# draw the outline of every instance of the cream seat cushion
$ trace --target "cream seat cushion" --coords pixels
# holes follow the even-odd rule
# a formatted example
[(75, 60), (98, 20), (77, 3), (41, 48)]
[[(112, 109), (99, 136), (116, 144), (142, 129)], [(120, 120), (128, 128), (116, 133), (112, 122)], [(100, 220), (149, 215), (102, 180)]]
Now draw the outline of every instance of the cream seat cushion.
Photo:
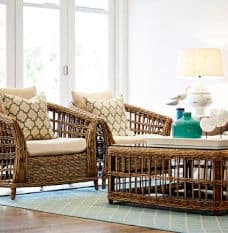
[(116, 144), (141, 144), (146, 143), (147, 140), (146, 139), (144, 135), (136, 135), (134, 136), (113, 136), (115, 143)]
[(113, 136), (116, 145), (117, 144), (139, 144), (150, 143), (151, 141), (151, 140), (159, 138), (166, 138), (168, 137), (156, 134), (140, 134), (142, 135), (137, 135), (121, 136)]
[[(36, 90), (35, 86), (31, 86), (33, 87), (19, 88), (0, 88), (0, 96), (5, 94), (12, 95), (20, 97), (27, 99), (29, 99), (35, 96), (36, 94)], [(0, 112), (3, 112), (2, 104), (2, 100), (0, 97)]]
[(92, 93), (84, 92), (72, 91), (72, 102), (75, 106), (84, 110), (88, 110), (87, 109), (86, 103), (84, 98), (92, 98), (98, 100), (107, 100), (112, 98), (112, 94), (111, 91), (96, 92)]
[(54, 138), (56, 139), (42, 140), (38, 140), (26, 141), (28, 151), (30, 156), (45, 155), (59, 155), (64, 154), (79, 153), (85, 151), (87, 147), (85, 138)]

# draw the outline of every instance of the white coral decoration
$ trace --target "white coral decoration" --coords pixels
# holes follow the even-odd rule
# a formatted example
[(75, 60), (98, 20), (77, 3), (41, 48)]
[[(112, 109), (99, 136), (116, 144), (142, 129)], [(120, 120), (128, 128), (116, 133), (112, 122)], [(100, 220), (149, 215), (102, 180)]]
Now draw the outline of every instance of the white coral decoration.
[(215, 123), (213, 118), (210, 118), (209, 117), (201, 119), (200, 124), (201, 127), (203, 131), (208, 132), (210, 132), (214, 130), (215, 128)]
[(214, 109), (212, 110), (211, 111), (211, 116), (207, 118), (203, 118), (200, 123), (200, 125), (203, 131), (208, 132), (209, 132), (216, 128), (217, 127), (221, 127), (225, 126), (228, 121), (228, 111), (224, 109)]

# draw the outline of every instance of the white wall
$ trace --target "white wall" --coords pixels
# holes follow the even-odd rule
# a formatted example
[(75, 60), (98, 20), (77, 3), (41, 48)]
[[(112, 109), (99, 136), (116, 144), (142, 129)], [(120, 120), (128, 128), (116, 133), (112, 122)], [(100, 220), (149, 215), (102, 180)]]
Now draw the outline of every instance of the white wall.
[[(129, 0), (129, 94), (129, 98), (128, 102), (133, 104), (138, 105), (173, 116), (176, 106), (172, 107), (166, 105), (170, 98), (183, 91), (187, 85), (191, 84), (193, 80), (181, 79), (176, 77), (176, 64), (178, 51), (184, 48), (189, 48), (212, 47), (221, 48), (224, 56), (224, 69), (226, 80), (221, 80), (213, 79), (207, 82), (207, 86), (211, 87), (220, 93), (221, 86), (224, 92), (228, 92), (228, 53), (228, 0)], [(217, 95), (216, 101), (221, 100), (223, 104), (228, 104), (228, 93), (226, 96), (222, 95)]]

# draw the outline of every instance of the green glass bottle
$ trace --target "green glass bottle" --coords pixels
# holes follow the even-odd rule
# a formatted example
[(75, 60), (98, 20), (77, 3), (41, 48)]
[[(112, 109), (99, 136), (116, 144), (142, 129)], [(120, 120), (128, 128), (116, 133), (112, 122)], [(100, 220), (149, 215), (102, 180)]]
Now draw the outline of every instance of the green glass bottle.
[(172, 134), (174, 138), (201, 138), (202, 134), (202, 131), (200, 125), (200, 121), (193, 119), (191, 115), (191, 112), (184, 112), (183, 117), (173, 123), (172, 128)]

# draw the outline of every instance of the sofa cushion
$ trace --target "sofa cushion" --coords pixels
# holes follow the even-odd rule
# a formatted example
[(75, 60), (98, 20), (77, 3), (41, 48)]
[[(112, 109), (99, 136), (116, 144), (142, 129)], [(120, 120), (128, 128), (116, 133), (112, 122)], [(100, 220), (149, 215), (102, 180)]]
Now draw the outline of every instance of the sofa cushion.
[[(22, 88), (0, 88), (0, 96), (6, 94), (13, 95), (25, 98), (25, 99), (29, 99), (35, 96), (36, 94), (36, 89), (33, 85), (32, 87)], [(3, 112), (2, 105), (2, 99), (0, 99), (0, 112)]]
[(75, 106), (84, 110), (88, 110), (87, 109), (84, 97), (85, 98), (88, 98), (86, 97), (92, 98), (98, 100), (105, 100), (110, 99), (112, 98), (112, 94), (111, 91), (107, 91), (94, 93), (80, 92), (76, 91), (72, 91), (72, 102)]
[(45, 155), (57, 155), (74, 153), (78, 153), (82, 152), (86, 150), (86, 140), (83, 138), (54, 138), (56, 139), (42, 140), (38, 140), (26, 141), (28, 151), (30, 156)]
[(47, 109), (47, 105), (45, 96), (35, 96), (28, 100), (24, 98), (16, 96), (4, 94), (2, 97), (4, 109), (5, 114), (16, 119), (20, 126), (24, 134), (26, 140), (43, 139), (48, 139), (55, 138), (54, 134), (52, 130), (48, 115)]
[(89, 111), (99, 117), (103, 118), (107, 123), (113, 135), (122, 136), (128, 135), (128, 125), (127, 118), (125, 114), (124, 104), (123, 102), (123, 98), (124, 97), (121, 96), (107, 100), (101, 101), (102, 100), (97, 100), (90, 98), (85, 98), (88, 111)]

